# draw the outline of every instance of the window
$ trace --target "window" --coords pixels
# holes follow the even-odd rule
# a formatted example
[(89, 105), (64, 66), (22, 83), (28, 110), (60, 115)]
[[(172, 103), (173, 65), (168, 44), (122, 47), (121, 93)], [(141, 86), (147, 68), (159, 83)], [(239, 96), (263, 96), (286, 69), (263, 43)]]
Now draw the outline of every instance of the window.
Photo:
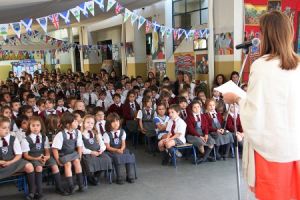
[[(182, 28), (188, 30), (192, 28), (194, 26), (200, 25), (208, 23), (208, 0), (173, 0), (173, 27), (176, 28)], [(181, 41), (175, 41), (173, 42), (174, 46), (174, 51), (178, 45), (179, 45)]]

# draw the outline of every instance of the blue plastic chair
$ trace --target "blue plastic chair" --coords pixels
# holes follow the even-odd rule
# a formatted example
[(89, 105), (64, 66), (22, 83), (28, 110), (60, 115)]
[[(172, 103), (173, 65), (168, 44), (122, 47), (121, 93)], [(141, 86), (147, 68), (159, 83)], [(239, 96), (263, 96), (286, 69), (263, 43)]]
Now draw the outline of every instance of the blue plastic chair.
[(26, 174), (24, 173), (17, 173), (11, 176), (11, 177), (0, 180), (0, 184), (10, 183), (12, 182), (16, 182), (17, 184), (18, 191), (22, 191), (24, 192), (24, 196), (26, 196), (28, 193), (28, 188), (26, 178)]
[(197, 158), (196, 151), (194, 145), (187, 143), (186, 144), (180, 145), (178, 145), (172, 148), (171, 157), (172, 162), (174, 167), (176, 168), (177, 166), (177, 162), (176, 151), (184, 150), (188, 149), (192, 150), (193, 157), (195, 165), (197, 165)]

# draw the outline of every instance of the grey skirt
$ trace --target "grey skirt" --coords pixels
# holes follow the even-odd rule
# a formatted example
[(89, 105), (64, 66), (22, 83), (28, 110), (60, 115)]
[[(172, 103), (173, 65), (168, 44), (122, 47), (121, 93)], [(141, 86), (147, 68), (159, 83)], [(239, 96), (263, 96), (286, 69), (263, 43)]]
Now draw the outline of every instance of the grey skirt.
[(207, 142), (204, 141), (199, 137), (191, 135), (187, 135), (186, 138), (188, 142), (189, 143), (190, 143), (198, 147), (201, 146), (213, 146), (215, 144), (215, 140), (211, 137), (213, 136), (208, 135), (208, 139)]
[(216, 132), (212, 132), (208, 134), (212, 135), (211, 136), (215, 141), (216, 146), (219, 146), (231, 143), (235, 142), (234, 141), (232, 135), (233, 134), (227, 133), (226, 133), (222, 135)]
[(44, 164), (39, 161), (35, 160), (34, 161), (30, 161), (33, 165), (34, 167), (41, 166), (45, 166), (50, 167), (56, 165), (57, 165), (57, 164), (53, 157), (49, 157), (51, 158)]
[(138, 132), (138, 122), (135, 120), (127, 120), (126, 122), (126, 126), (129, 132)]
[(95, 157), (91, 155), (83, 155), (82, 160), (83, 170), (88, 174), (100, 171), (112, 170), (112, 161), (110, 157), (105, 153), (102, 153), (100, 156), (96, 157)]
[(20, 172), (22, 172), (26, 164), (30, 163), (29, 162), (23, 159), (21, 159), (16, 162), (12, 164), (7, 167), (3, 168), (0, 168), (0, 179), (8, 178), (9, 177), (15, 173)]
[(75, 161), (73, 160), (79, 159), (79, 154), (77, 152), (73, 152), (73, 153), (65, 155), (59, 157), (59, 159), (62, 164), (66, 164), (68, 162)]
[(108, 154), (111, 158), (112, 160), (115, 165), (127, 164), (131, 164), (135, 163), (135, 155), (128, 150), (129, 149), (125, 149), (124, 153), (122, 154), (108, 152)]

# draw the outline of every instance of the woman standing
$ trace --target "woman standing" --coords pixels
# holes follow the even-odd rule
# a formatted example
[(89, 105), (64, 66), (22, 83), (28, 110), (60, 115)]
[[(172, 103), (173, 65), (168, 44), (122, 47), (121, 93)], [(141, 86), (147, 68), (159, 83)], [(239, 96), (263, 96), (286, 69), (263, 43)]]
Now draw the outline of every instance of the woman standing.
[(283, 200), (300, 199), (300, 122), (300, 109), (299, 98), (300, 72), (299, 59), (293, 49), (293, 35), (294, 31), (292, 23), (286, 15), (278, 11), (273, 11), (262, 16), (260, 20), (261, 34), (261, 57), (254, 62), (251, 68), (247, 97), (244, 100), (231, 93), (224, 94), (224, 98), (227, 103), (239, 102), (242, 125), (244, 129), (245, 135), (243, 162), (244, 173), (251, 188), (255, 193), (257, 199), (264, 200)]

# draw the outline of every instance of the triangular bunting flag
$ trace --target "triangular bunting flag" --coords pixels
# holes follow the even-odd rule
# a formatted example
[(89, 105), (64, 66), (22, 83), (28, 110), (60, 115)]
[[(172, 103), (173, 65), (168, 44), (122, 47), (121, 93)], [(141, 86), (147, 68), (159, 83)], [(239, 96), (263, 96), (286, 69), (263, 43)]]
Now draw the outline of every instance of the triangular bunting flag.
[(185, 31), (184, 29), (179, 29), (178, 32), (177, 39), (179, 40)]
[(161, 26), (160, 30), (162, 38), (163, 37), (164, 37), (166, 31), (166, 27), (165, 26)]
[(82, 10), (83, 15), (86, 17), (88, 17), (88, 13), (87, 8), (85, 2), (83, 3), (81, 3), (78, 7), (81, 12)]
[(94, 16), (95, 15), (94, 2), (95, 1), (87, 1), (89, 2), (85, 2), (86, 7), (89, 12)]
[(160, 27), (160, 25), (155, 21), (151, 23), (153, 24), (152, 25), (154, 29), (153, 28), (154, 32), (158, 32), (157, 31)]
[(26, 32), (31, 32), (31, 27), (33, 22), (32, 18), (26, 18), (28, 19), (21, 20), (21, 22), (25, 28), (26, 30)]
[(8, 29), (8, 24), (0, 24), (0, 34), (4, 39), (5, 41), (7, 39)]
[(103, 12), (105, 10), (104, 7), (105, 9), (104, 4), (104, 0), (94, 0), (94, 4), (95, 2)]
[(47, 33), (48, 18), (46, 17), (42, 17), (40, 18), (35, 19), (37, 20), (37, 21), (40, 25), (45, 33)]
[(60, 17), (64, 19), (66, 25), (69, 26), (70, 24), (70, 11), (68, 11), (70, 10), (59, 13)]
[(195, 34), (195, 30), (190, 30), (186, 35), (186, 39), (191, 38), (189, 39), (193, 39)]
[(199, 30), (195, 30), (194, 37), (194, 39), (199, 39), (200, 37), (200, 35)]
[(57, 14), (53, 14), (49, 16), (49, 18), (52, 22), (56, 29), (59, 29), (59, 17), (57, 16), (60, 16), (56, 13)]
[(175, 30), (174, 28), (173, 33), (174, 40), (177, 40), (177, 36), (178, 32), (176, 28)]
[(207, 37), (207, 29), (202, 29), (204, 30), (199, 30), (200, 39), (201, 38)]
[(18, 37), (19, 38), (20, 38), (21, 32), (21, 22), (14, 22), (16, 23), (12, 23), (10, 24), (13, 30), (16, 34)]
[(129, 10), (126, 8), (125, 7), (124, 21), (125, 23), (129, 18), (129, 16), (130, 18), (133, 13)]
[(71, 12), (79, 23), (80, 21), (80, 11), (79, 7), (75, 7), (75, 8), (70, 9)]
[(146, 22), (146, 26), (145, 29), (146, 33), (149, 33), (151, 31), (152, 23), (151, 22), (147, 20)]
[(133, 25), (138, 18), (138, 17), (139, 16), (134, 13), (132, 13), (131, 16), (131, 24)]
[(138, 26), (138, 31), (146, 21), (147, 20), (143, 17), (141, 16), (139, 17)]
[(121, 4), (117, 3), (115, 9), (115, 14), (117, 15), (122, 11), (123, 7)]
[(107, 12), (116, 4), (116, 0), (108, 0), (107, 7)]
[(170, 37), (172, 33), (172, 29), (170, 28), (166, 28), (166, 37), (169, 38)]

